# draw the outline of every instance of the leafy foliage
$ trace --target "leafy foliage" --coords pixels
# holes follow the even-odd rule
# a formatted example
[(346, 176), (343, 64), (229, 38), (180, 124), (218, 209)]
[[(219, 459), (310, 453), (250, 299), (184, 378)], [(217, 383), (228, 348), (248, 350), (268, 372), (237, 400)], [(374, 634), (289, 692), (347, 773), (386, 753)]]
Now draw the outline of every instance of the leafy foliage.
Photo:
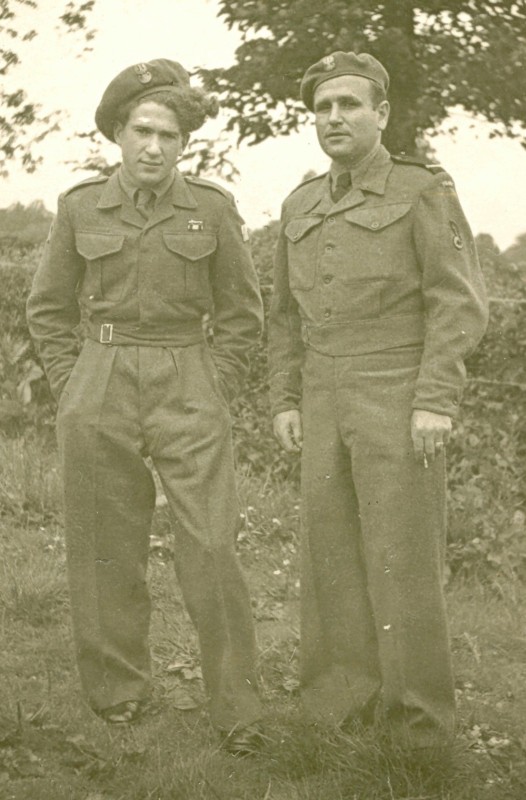
[(0, 317), (3, 323), (0, 335), (0, 373), (2, 377), (0, 384), (0, 430), (10, 435), (16, 436), (28, 427), (35, 427), (39, 430), (50, 429), (52, 425), (53, 404), (48, 385), (29, 336), (25, 319), (25, 305), (31, 284), (32, 276), (38, 257), (38, 251), (33, 247), (8, 246), (4, 244), (0, 249), (0, 282), (2, 289), (0, 296)]
[(47, 211), (41, 201), (35, 201), (26, 207), (19, 203), (14, 204), (6, 209), (0, 209), (0, 241), (4, 246), (10, 242), (28, 246), (40, 244), (46, 239), (53, 216), (51, 212)]
[[(0, 114), (0, 176), (6, 176), (8, 163), (17, 157), (27, 171), (32, 172), (41, 161), (34, 154), (34, 145), (39, 142), (51, 132), (59, 129), (60, 114), (56, 112), (42, 114), (39, 105), (29, 97), (26, 91), (12, 82), (5, 79), (9, 70), (21, 62), (24, 50), (31, 58), (31, 50), (29, 44), (39, 33), (26, 22), (31, 18), (27, 13), (28, 9), (37, 10), (40, 4), (38, 0), (0, 0), (0, 75), (2, 79), (2, 86), (0, 90), (0, 103), (2, 107)], [(87, 20), (96, 0), (85, 0), (85, 2), (67, 2), (53, 12), (58, 22), (66, 31), (75, 32), (82, 31), (87, 41), (93, 38), (95, 32), (87, 29)]]
[(323, 56), (337, 50), (368, 51), (388, 66), (391, 77), (392, 116), (384, 141), (390, 151), (411, 153), (423, 147), (422, 137), (435, 129), (446, 116), (449, 109), (458, 105), (495, 123), (494, 135), (516, 135), (526, 127), (526, 101), (523, 89), (523, 76), (526, 63), (526, 14), (522, 3), (503, 0), (424, 0), (418, 3), (400, 0), (220, 0), (220, 15), (228, 27), (240, 29), (243, 40), (236, 52), (236, 63), (228, 68), (202, 71), (211, 89), (220, 93), (223, 104), (232, 111), (229, 128), (251, 144), (296, 130), (306, 119), (304, 108), (298, 101), (299, 83), (307, 67)]
[[(463, 576), (475, 574), (494, 583), (505, 577), (526, 577), (526, 429), (523, 421), (524, 389), (526, 382), (526, 324), (526, 276), (518, 256), (523, 236), (506, 254), (501, 254), (489, 235), (481, 235), (477, 239), (490, 296), (515, 302), (492, 302), (490, 326), (482, 344), (468, 363), (469, 378), (461, 414), (454, 427), (454, 435), (448, 451), (449, 494), (449, 564), (451, 572)], [(28, 335), (25, 320), (25, 303), (33, 271), (39, 256), (39, 249), (4, 245), (0, 250), (0, 279), (3, 289), (0, 299), (0, 315), (4, 323), (0, 344), (0, 429), (13, 438), (24, 432), (52, 430), (54, 406)], [(299, 476), (299, 458), (285, 455), (272, 436), (268, 395), (266, 335), (254, 351), (246, 389), (233, 406), (235, 452), (240, 473), (264, 481), (271, 492), (288, 478), (296, 489)], [(278, 223), (273, 223), (251, 234), (251, 247), (260, 279), (266, 312), (269, 305), (272, 280), (272, 263)], [(517, 261), (508, 260), (511, 253)]]

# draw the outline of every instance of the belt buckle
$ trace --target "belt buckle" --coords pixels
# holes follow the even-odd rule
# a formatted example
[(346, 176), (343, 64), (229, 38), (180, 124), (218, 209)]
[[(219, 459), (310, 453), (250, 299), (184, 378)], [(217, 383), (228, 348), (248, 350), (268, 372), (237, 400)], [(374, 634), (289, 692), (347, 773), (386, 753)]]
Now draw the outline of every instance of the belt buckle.
[(103, 344), (111, 344), (112, 340), (113, 332), (113, 324), (109, 323), (105, 323), (100, 325), (100, 336), (99, 341)]

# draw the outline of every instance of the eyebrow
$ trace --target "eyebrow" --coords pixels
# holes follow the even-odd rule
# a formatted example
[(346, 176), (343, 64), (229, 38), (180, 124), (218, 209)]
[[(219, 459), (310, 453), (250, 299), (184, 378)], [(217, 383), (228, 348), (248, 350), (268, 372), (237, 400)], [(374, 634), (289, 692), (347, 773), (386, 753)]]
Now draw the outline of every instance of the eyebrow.
[[(137, 121), (133, 123), (133, 127), (137, 129), (145, 129), (153, 131), (155, 130), (152, 123), (144, 121)], [(158, 131), (161, 135), (180, 136), (181, 132), (180, 130), (166, 129), (162, 129)]]
[(340, 102), (344, 100), (355, 100), (361, 102), (360, 98), (354, 93), (347, 94), (343, 94), (334, 96), (328, 96), (320, 98), (319, 100), (314, 102), (315, 107), (321, 104), (329, 102), (330, 103), (337, 101)]

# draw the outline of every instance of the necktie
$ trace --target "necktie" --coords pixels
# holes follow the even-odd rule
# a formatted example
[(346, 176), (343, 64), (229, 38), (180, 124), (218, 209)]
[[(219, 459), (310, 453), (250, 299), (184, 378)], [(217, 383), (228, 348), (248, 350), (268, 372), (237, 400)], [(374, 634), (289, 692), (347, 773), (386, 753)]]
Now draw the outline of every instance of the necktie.
[(337, 176), (334, 187), (331, 193), (333, 201), (336, 203), (344, 197), (351, 188), (351, 175), (349, 171), (341, 173)]
[(137, 210), (145, 220), (148, 220), (153, 210), (155, 202), (155, 195), (152, 190), (144, 189), (138, 189), (135, 193), (134, 197), (135, 201), (135, 206)]

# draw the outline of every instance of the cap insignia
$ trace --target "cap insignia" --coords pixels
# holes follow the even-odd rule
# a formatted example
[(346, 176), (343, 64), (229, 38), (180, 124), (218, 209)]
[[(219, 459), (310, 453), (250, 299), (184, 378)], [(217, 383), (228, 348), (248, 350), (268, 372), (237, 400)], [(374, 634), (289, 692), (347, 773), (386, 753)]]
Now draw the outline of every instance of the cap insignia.
[(329, 71), (334, 69), (336, 65), (335, 61), (335, 57), (332, 55), (330, 55), (323, 58), (322, 62), (326, 71)]
[(456, 249), (460, 251), (463, 247), (463, 241), (459, 229), (457, 225), (454, 221), (450, 221), (449, 223), (453, 236), (453, 244)]
[(152, 74), (149, 72), (147, 64), (143, 63), (139, 63), (134, 68), (140, 83), (145, 84), (149, 83), (152, 79)]

